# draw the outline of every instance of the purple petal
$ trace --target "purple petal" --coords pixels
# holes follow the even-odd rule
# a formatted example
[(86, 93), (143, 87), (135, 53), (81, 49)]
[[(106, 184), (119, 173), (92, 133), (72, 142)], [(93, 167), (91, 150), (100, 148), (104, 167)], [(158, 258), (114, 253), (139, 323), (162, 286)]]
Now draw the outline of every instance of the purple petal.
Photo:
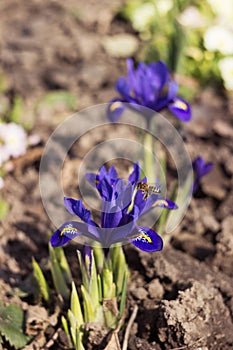
[(214, 164), (211, 162), (206, 164), (205, 165), (205, 166), (203, 170), (202, 175), (203, 176), (209, 173), (212, 169)]
[(195, 179), (193, 187), (193, 192), (196, 192), (200, 184), (201, 178), (207, 174), (211, 171), (213, 167), (213, 163), (205, 163), (204, 159), (203, 158), (199, 156), (192, 163), (195, 176)]
[(99, 175), (94, 173), (87, 173), (86, 176), (86, 178), (91, 185), (96, 188), (97, 183), (98, 185), (99, 179)]
[(137, 231), (134, 236), (134, 237), (130, 239), (131, 243), (137, 247), (138, 248), (146, 252), (153, 252), (162, 250), (163, 246), (163, 242), (161, 237), (154, 231), (153, 230), (146, 227), (137, 227)]
[(169, 80), (170, 73), (169, 72), (168, 68), (164, 62), (160, 61), (159, 61), (155, 63), (151, 63), (149, 66), (149, 69), (153, 72), (153, 76), (154, 88), (158, 90), (158, 91), (162, 91), (162, 90), (164, 86)]
[(186, 122), (190, 120), (192, 115), (190, 106), (184, 99), (177, 97), (172, 101), (174, 102), (169, 103), (168, 107), (171, 112), (179, 119), (184, 122)]
[(193, 169), (197, 177), (201, 177), (205, 175), (211, 171), (213, 167), (213, 163), (212, 162), (206, 163), (205, 162), (203, 158), (199, 156), (193, 161), (192, 166), (193, 164)]
[(76, 224), (78, 223), (74, 222), (71, 221), (64, 224), (58, 229), (55, 231), (50, 239), (51, 244), (53, 247), (57, 247), (62, 246), (79, 235), (81, 234)]
[(108, 171), (108, 174), (112, 182), (113, 179), (114, 181), (114, 183), (116, 179), (117, 181), (118, 176), (117, 172), (114, 166), (112, 165)]
[(105, 200), (106, 201), (111, 201), (113, 196), (113, 190), (112, 186), (109, 182), (106, 177), (102, 180), (101, 180), (97, 186), (97, 188), (100, 194), (101, 198)]
[(84, 207), (82, 203), (82, 200), (78, 200), (71, 198), (64, 197), (64, 204), (66, 208), (72, 215), (76, 215), (83, 221), (87, 223), (89, 223), (91, 220), (91, 212)]
[(137, 185), (135, 184), (139, 181), (140, 177), (140, 167), (138, 162), (133, 165), (133, 170), (131, 174), (129, 175), (128, 180), (132, 185)]
[(131, 60), (130, 58), (126, 60), (127, 67), (128, 71), (128, 75), (127, 77), (128, 83), (132, 90), (135, 91), (136, 83), (134, 67), (134, 63), (132, 59)]
[(174, 81), (170, 81), (168, 84), (168, 100), (170, 101), (175, 99), (178, 91), (178, 83)]
[(135, 220), (133, 220), (121, 226), (117, 227), (113, 230), (112, 229), (111, 234), (109, 238), (109, 244), (113, 244), (119, 242), (123, 242), (127, 241), (127, 237), (128, 237), (130, 232), (132, 232), (135, 227)]
[(104, 209), (102, 209), (101, 226), (103, 228), (113, 228), (117, 227), (120, 222), (122, 218), (122, 212), (121, 208), (117, 207), (111, 207), (111, 205), (112, 203), (107, 202)]
[(50, 239), (52, 246), (56, 247), (57, 246), (61, 246), (68, 242), (69, 241), (82, 234), (83, 235), (89, 238), (94, 240), (99, 241), (99, 232), (97, 224), (91, 221), (91, 223), (89, 224), (73, 221), (72, 221), (64, 223), (59, 229), (57, 229)]
[(160, 207), (172, 210), (175, 209), (179, 208), (178, 207), (173, 201), (163, 198), (159, 198), (153, 205), (153, 207)]
[(108, 104), (107, 109), (107, 116), (110, 121), (111, 122), (113, 123), (118, 121), (118, 120), (124, 112), (125, 108), (123, 102), (125, 101), (118, 99), (114, 99)]
[(130, 87), (126, 79), (124, 78), (126, 77), (120, 77), (117, 82), (115, 86), (117, 91), (120, 93), (125, 100), (129, 100), (130, 98)]
[(193, 166), (193, 170), (198, 174), (200, 174), (205, 163), (203, 158), (199, 156), (200, 157), (198, 157), (194, 160), (192, 164)]

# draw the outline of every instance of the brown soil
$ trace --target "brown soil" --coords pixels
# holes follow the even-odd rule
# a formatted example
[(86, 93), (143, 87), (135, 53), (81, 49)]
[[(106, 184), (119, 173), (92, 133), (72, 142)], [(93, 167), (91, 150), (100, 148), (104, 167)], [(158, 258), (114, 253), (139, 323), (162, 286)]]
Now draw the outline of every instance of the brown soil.
[[(26, 349), (67, 349), (67, 342), (61, 328), (60, 319), (56, 308), (47, 312), (44, 306), (33, 305), (31, 298), (19, 298), (15, 292), (17, 286), (26, 287), (32, 272), (31, 259), (33, 255), (40, 263), (46, 262), (48, 255), (48, 231), (54, 229), (42, 206), (38, 184), (38, 166), (44, 144), (56, 125), (71, 114), (68, 110), (56, 111), (49, 119), (49, 112), (35, 113), (34, 107), (39, 98), (46, 92), (63, 89), (70, 91), (77, 97), (79, 109), (108, 101), (115, 96), (114, 84), (119, 76), (125, 74), (125, 60), (109, 57), (100, 44), (104, 35), (128, 32), (131, 30), (127, 24), (114, 17), (115, 10), (124, 0), (104, 1), (51, 1), (46, 3), (41, 0), (21, 1), (9, 0), (0, 4), (1, 17), (0, 28), (0, 43), (1, 47), (0, 66), (7, 80), (6, 95), (9, 105), (18, 94), (23, 97), (27, 113), (36, 115), (32, 132), (41, 135), (41, 145), (29, 150), (25, 156), (15, 161), (15, 170), (5, 177), (5, 186), (0, 195), (10, 204), (10, 211), (0, 226), (0, 299), (6, 303), (14, 302), (22, 306), (27, 313), (27, 326), (36, 337)], [(233, 218), (233, 191), (232, 187), (233, 161), (233, 145), (232, 100), (216, 93), (210, 87), (199, 93), (193, 105), (193, 120), (184, 126), (183, 134), (191, 159), (201, 154), (205, 160), (214, 162), (214, 170), (202, 181), (202, 187), (192, 201), (184, 219), (163, 251), (155, 254), (145, 254), (127, 246), (125, 250), (131, 273), (128, 298), (128, 309), (129, 315), (134, 304), (138, 304), (139, 311), (131, 331), (128, 349), (193, 349), (214, 350), (233, 349), (233, 285), (232, 276), (233, 238), (232, 234)], [(102, 331), (94, 328), (90, 332), (88, 349), (103, 349)], [(74, 247), (68, 246), (65, 252), (70, 253)], [(75, 277), (79, 277), (78, 271), (74, 271)], [(70, 182), (70, 186), (77, 187)]]

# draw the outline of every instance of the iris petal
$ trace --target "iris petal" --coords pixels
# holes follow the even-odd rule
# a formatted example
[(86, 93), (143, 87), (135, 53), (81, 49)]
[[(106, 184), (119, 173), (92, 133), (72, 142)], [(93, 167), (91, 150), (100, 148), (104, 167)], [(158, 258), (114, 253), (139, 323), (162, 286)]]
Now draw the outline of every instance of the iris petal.
[(117, 122), (119, 118), (120, 118), (123, 113), (125, 109), (124, 105), (122, 100), (118, 99), (114, 99), (108, 104), (107, 111), (107, 116), (110, 121), (114, 123), (115, 122)]
[(160, 91), (162, 90), (164, 86), (169, 80), (169, 72), (168, 67), (161, 61), (159, 61), (155, 63), (151, 63), (149, 66), (149, 69), (153, 72), (154, 82), (156, 83), (155, 87)]
[(86, 178), (91, 185), (96, 188), (96, 186), (99, 181), (99, 175), (94, 173), (87, 173), (86, 176)]
[(82, 200), (77, 200), (72, 198), (64, 197), (64, 203), (66, 208), (72, 215), (76, 215), (83, 221), (87, 223), (89, 223), (91, 219), (91, 212), (84, 207), (82, 203)]
[(128, 180), (132, 185), (137, 185), (135, 184), (139, 181), (140, 177), (140, 167), (138, 162), (134, 164), (132, 173), (129, 175)]
[(173, 209), (177, 209), (178, 207), (173, 201), (163, 198), (159, 198), (158, 200), (154, 202), (153, 207), (160, 207), (172, 210)]
[(173, 101), (174, 102), (169, 103), (168, 107), (171, 112), (178, 118), (182, 121), (185, 122), (189, 121), (191, 118), (191, 108), (190, 106), (184, 99), (176, 97)]
[(126, 79), (124, 78), (126, 77), (123, 77), (119, 78), (116, 84), (116, 89), (124, 98), (124, 99), (128, 100), (130, 96), (130, 87)]
[(142, 227), (137, 227), (137, 231), (134, 236), (134, 237), (130, 239), (131, 243), (134, 245), (138, 248), (146, 252), (153, 252), (162, 250), (163, 246), (163, 242), (161, 237), (154, 231), (153, 230), (146, 227), (140, 226)]
[(79, 235), (81, 234), (76, 225), (76, 222), (72, 222), (72, 221), (64, 224), (58, 229), (55, 231), (50, 239), (51, 245), (54, 247), (62, 246)]
[(196, 192), (200, 184), (201, 178), (210, 172), (213, 167), (213, 163), (205, 163), (204, 159), (201, 157), (197, 157), (192, 163), (195, 176), (195, 181), (193, 187), (193, 192)]

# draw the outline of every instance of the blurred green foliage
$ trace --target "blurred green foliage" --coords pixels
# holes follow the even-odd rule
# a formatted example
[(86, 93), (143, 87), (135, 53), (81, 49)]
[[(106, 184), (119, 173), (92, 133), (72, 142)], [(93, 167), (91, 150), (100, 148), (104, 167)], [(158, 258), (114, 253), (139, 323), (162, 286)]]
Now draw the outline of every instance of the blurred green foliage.
[[(121, 10), (121, 15), (130, 22), (142, 40), (142, 48), (136, 58), (147, 63), (154, 61), (161, 60), (167, 64), (171, 71), (183, 76), (193, 77), (203, 86), (209, 84), (213, 86), (217, 86), (222, 83), (221, 76), (218, 65), (219, 60), (223, 57), (222, 53), (215, 51), (208, 51), (204, 44), (204, 35), (207, 29), (217, 21), (217, 17), (207, 0), (129, 0)], [(184, 95), (187, 99), (187, 93), (192, 96), (192, 91), (184, 91)]]
[(7, 214), (9, 210), (9, 204), (2, 199), (0, 197), (0, 220), (3, 220)]

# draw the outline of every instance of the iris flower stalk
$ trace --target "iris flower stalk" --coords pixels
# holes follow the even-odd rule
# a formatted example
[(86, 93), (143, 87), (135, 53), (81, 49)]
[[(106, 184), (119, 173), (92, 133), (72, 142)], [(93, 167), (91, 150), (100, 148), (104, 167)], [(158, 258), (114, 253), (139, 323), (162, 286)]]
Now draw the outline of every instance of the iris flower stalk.
[(182, 122), (188, 122), (191, 118), (191, 108), (187, 101), (177, 95), (178, 91), (178, 83), (171, 79), (171, 75), (168, 68), (164, 62), (160, 61), (151, 63), (147, 65), (142, 62), (139, 63), (136, 69), (134, 69), (134, 64), (132, 59), (127, 59), (127, 67), (128, 71), (127, 76), (123, 76), (119, 78), (115, 85), (116, 89), (121, 96), (113, 99), (108, 106), (107, 113), (108, 119), (112, 122), (117, 122), (126, 108), (131, 108), (137, 111), (145, 118), (146, 124), (146, 128), (148, 132), (145, 136), (143, 141), (144, 145), (144, 165), (145, 173), (149, 180), (151, 182), (154, 177), (154, 160), (153, 155), (154, 141), (152, 135), (150, 134), (151, 126), (151, 119), (156, 112), (160, 112), (167, 109)]

